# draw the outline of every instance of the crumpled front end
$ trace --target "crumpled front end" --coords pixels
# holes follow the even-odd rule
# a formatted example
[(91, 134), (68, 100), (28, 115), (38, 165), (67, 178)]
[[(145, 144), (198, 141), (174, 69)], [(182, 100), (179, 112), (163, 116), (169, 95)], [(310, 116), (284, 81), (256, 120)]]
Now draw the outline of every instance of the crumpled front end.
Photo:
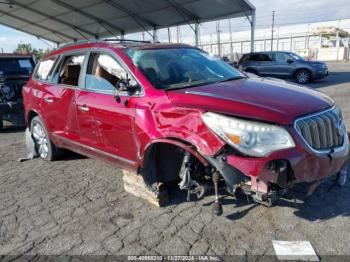
[(311, 184), (308, 194), (312, 193), (320, 183), (321, 181), (330, 176), (338, 174), (346, 174), (346, 170), (349, 157), (349, 140), (344, 123), (342, 121), (340, 110), (335, 107), (334, 108), (315, 114), (310, 115), (296, 120), (294, 126), (287, 128), (295, 143), (295, 147), (274, 152), (265, 157), (251, 157), (227, 152), (220, 155), (219, 159), (225, 159), (226, 165), (233, 167), (236, 171), (234, 175), (238, 173), (244, 176), (244, 179), (240, 181), (239, 185), (235, 184), (228, 185), (228, 191), (233, 192), (239, 187), (245, 191), (253, 194), (257, 198), (258, 202), (262, 202), (270, 196), (272, 192), (287, 189), (297, 183), (306, 182)]

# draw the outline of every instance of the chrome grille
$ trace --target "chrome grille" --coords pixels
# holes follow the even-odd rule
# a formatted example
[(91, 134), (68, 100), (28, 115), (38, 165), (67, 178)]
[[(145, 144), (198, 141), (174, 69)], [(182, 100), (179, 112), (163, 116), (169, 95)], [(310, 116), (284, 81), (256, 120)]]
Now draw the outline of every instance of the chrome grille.
[(345, 132), (345, 128), (342, 119), (341, 113), (339, 108), (335, 108), (323, 112), (300, 118), (301, 119), (296, 120), (295, 125), (297, 130), (307, 143), (312, 148), (316, 150), (327, 150), (338, 147), (342, 146), (344, 139)]

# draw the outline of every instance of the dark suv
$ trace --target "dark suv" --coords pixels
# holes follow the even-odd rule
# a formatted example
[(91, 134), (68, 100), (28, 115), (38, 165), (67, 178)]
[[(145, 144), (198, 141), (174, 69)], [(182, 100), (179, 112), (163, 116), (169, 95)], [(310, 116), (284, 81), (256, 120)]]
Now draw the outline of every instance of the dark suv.
[(253, 73), (260, 76), (267, 76), (287, 78), (291, 78), (296, 80), (300, 84), (304, 84), (309, 82), (313, 80), (324, 78), (328, 75), (328, 69), (325, 63), (316, 61), (308, 61), (296, 54), (291, 52), (256, 52), (254, 53), (244, 54), (238, 63), (238, 67), (242, 70), (248, 72)]
[(348, 159), (349, 143), (340, 108), (336, 106), (333, 100), (322, 94), (306, 88), (268, 79), (247, 77), (231, 66), (199, 49), (186, 45), (177, 44), (110, 42), (97, 42), (74, 44), (54, 51), (39, 62), (30, 80), (23, 89), (25, 115), (39, 155), (43, 160), (55, 160), (62, 148), (107, 161), (113, 165), (139, 174), (153, 190), (157, 190), (159, 184), (170, 186), (177, 182), (182, 188), (201, 197), (211, 179), (216, 190), (220, 180), (230, 194), (242, 191), (252, 196), (257, 202), (269, 204), (282, 192), (296, 183), (303, 182), (318, 183), (330, 175), (338, 174), (342, 178), (346, 177), (346, 164)]
[(22, 98), (22, 88), (24, 84), (28, 81), (29, 77), (33, 70), (34, 66), (34, 60), (32, 56), (17, 54), (0, 54), (0, 130), (3, 126), (3, 120), (6, 120), (10, 122), (15, 125), (24, 125), (23, 107)]

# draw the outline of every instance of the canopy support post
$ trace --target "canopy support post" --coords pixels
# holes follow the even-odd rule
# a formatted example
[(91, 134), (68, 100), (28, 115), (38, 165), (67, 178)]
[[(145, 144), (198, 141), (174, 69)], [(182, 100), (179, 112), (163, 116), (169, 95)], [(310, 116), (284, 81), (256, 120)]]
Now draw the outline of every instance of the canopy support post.
[(251, 21), (250, 20), (251, 28), (251, 52), (254, 52), (255, 40), (255, 23), (256, 17), (255, 10), (256, 9), (252, 10)]
[(200, 41), (200, 26), (199, 28), (200, 24), (199, 21), (196, 21), (195, 26), (195, 31), (194, 29), (195, 37), (195, 46), (198, 47), (199, 47)]
[(155, 26), (153, 29), (153, 42), (157, 42), (158, 40), (157, 29)]

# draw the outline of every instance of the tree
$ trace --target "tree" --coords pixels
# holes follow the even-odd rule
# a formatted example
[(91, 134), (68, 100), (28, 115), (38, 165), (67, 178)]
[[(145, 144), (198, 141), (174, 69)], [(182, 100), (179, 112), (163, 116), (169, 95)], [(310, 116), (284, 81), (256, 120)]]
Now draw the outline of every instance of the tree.
[(35, 55), (36, 59), (39, 60), (44, 56), (53, 50), (49, 49), (51, 48), (43, 49), (37, 49), (33, 48), (31, 44), (29, 43), (19, 43), (16, 49), (15, 48), (15, 53), (24, 54), (28, 54)]
[(15, 48), (15, 53), (26, 54), (31, 54), (33, 53), (33, 49), (31, 44), (27, 43), (19, 43), (16, 49)]

